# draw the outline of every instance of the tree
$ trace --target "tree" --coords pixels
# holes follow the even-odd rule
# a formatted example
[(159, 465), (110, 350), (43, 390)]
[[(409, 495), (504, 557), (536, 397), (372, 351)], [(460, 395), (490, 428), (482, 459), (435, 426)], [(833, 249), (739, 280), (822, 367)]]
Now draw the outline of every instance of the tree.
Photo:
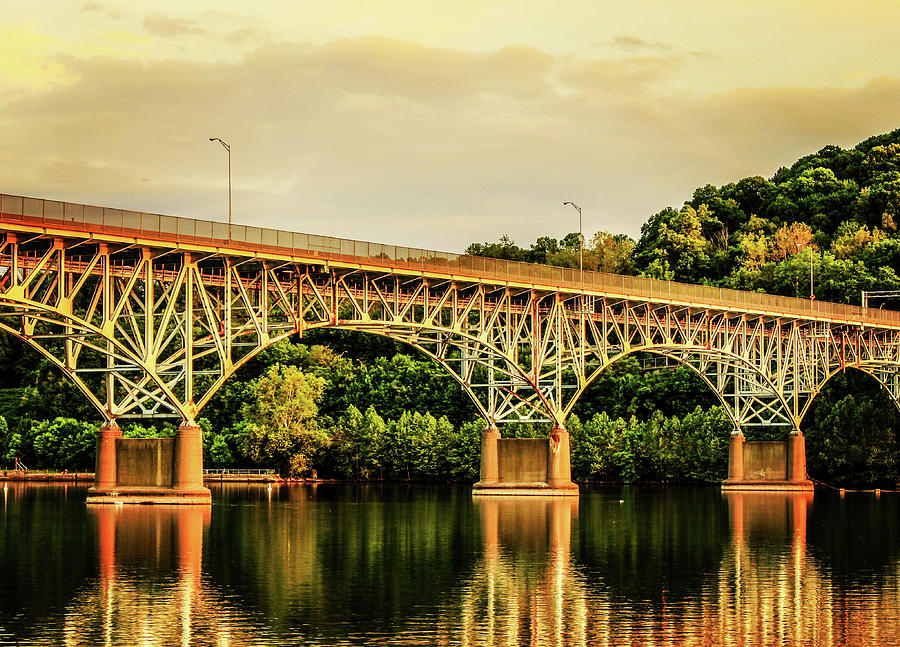
[[(686, 204), (680, 211), (671, 215), (666, 222), (661, 223), (658, 230), (658, 242), (651, 246), (654, 250), (643, 269), (648, 270), (652, 267), (657, 267), (653, 261), (657, 261), (660, 268), (667, 267), (673, 280), (699, 283), (701, 278), (707, 276), (710, 263), (709, 252), (712, 244), (703, 236), (703, 228), (710, 218), (710, 213), (704, 204), (697, 210)], [(656, 278), (670, 278), (655, 276), (658, 270), (645, 273)]]
[(770, 242), (764, 234), (758, 233), (746, 233), (740, 238), (741, 260), (741, 268), (747, 270), (753, 271), (758, 270), (767, 262), (767, 258)]
[(335, 460), (337, 469), (343, 476), (351, 478), (359, 478), (361, 474), (360, 462), (365, 449), (364, 426), (364, 417), (357, 407), (351, 404), (343, 415), (338, 419), (333, 433), (332, 444), (334, 448), (332, 454)]
[(585, 250), (585, 269), (611, 273), (622, 273), (627, 269), (636, 243), (627, 236), (620, 234), (614, 235), (600, 230), (592, 237)]
[(813, 234), (809, 225), (801, 222), (795, 222), (782, 225), (774, 234), (771, 245), (773, 258), (777, 261), (782, 261), (811, 245), (813, 240)]
[(893, 484), (900, 476), (900, 413), (889, 400), (884, 389), (869, 376), (854, 369), (835, 376), (828, 382), (814, 401), (804, 421), (804, 432), (807, 439), (807, 456), (810, 474), (827, 482), (842, 484)]
[(234, 465), (234, 458), (225, 436), (222, 434), (214, 434), (212, 442), (209, 451), (210, 463), (217, 468), (229, 467)]
[(503, 235), (498, 243), (473, 243), (468, 246), (464, 252), (466, 255), (479, 256), (494, 258), (517, 261), (528, 261), (529, 251), (520, 247), (507, 235)]
[(245, 403), (241, 410), (246, 429), (245, 447), (247, 455), (257, 462), (267, 459), (275, 461), (281, 474), (296, 476), (304, 475), (311, 469), (310, 460), (314, 453), (330, 441), (328, 433), (319, 426), (316, 416), (318, 409), (316, 401), (324, 393), (325, 379), (304, 372), (295, 366), (283, 366), (277, 364), (268, 369), (264, 375), (251, 383), (250, 390), (251, 400)]
[(539, 238), (530, 247), (528, 258), (529, 262), (544, 264), (549, 263), (550, 258), (559, 251), (559, 241), (554, 238), (545, 236)]
[(97, 433), (97, 425), (69, 418), (58, 417), (50, 421), (46, 420), (32, 423), (28, 436), (33, 449), (34, 467), (49, 469), (89, 469), (93, 468)]
[(364, 414), (361, 429), (360, 466), (361, 474), (371, 479), (377, 470), (379, 478), (383, 478), (382, 470), (384, 458), (386, 426), (385, 422), (377, 412), (373, 406), (369, 406)]

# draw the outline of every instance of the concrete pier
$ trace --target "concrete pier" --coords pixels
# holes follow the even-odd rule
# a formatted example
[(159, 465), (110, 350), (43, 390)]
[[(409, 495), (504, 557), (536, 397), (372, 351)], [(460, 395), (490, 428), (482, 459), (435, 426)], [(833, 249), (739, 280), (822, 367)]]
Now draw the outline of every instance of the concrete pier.
[(112, 424), (102, 426), (98, 437), (95, 484), (89, 489), (86, 503), (91, 504), (145, 504), (149, 503), (170, 504), (195, 504), (206, 505), (211, 503), (210, 490), (203, 485), (202, 444), (201, 430), (195, 425), (183, 425), (179, 427), (174, 438), (158, 438), (124, 439), (118, 427)]
[(548, 439), (511, 439), (501, 438), (498, 430), (488, 428), (482, 436), (481, 478), (473, 487), (473, 494), (479, 495), (550, 496), (579, 496), (578, 486), (571, 481), (569, 434), (564, 428), (555, 428)]
[(740, 430), (732, 434), (729, 449), (729, 476), (722, 484), (722, 490), (756, 490), (805, 491), (814, 489), (814, 485), (806, 476), (805, 440), (800, 430), (794, 430), (786, 441), (746, 441)]

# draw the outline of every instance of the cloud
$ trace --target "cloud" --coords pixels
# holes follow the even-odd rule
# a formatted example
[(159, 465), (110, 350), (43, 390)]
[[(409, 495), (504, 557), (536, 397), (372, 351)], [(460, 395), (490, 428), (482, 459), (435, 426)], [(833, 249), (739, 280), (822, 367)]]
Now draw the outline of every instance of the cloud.
[(122, 17), (122, 13), (106, 5), (92, 0), (85, 1), (80, 10), (83, 13), (91, 13), (100, 14), (113, 19), (118, 19)]
[(198, 26), (197, 21), (170, 17), (156, 12), (145, 17), (142, 22), (143, 27), (148, 31), (157, 35), (167, 38), (173, 38), (185, 35), (200, 35), (206, 33), (206, 30)]
[(614, 38), (610, 43), (615, 47), (628, 50), (643, 49), (670, 51), (674, 48), (670, 45), (658, 42), (649, 42), (643, 39), (637, 37), (626, 35), (621, 35)]
[(42, 92), (7, 92), (0, 101), (0, 169), (5, 191), (197, 217), (222, 218), (225, 207), (226, 155), (207, 138), (222, 137), (232, 146), (235, 222), (454, 250), (510, 232), (522, 244), (542, 235), (561, 236), (578, 226), (560, 206), (564, 199), (583, 205), (586, 229), (637, 234), (642, 221), (668, 204), (678, 206), (698, 185), (723, 183), (754, 174), (765, 174), (829, 143), (852, 145), (871, 134), (892, 130), (900, 110), (900, 80), (882, 79), (851, 89), (757, 88), (706, 96), (669, 95), (661, 84), (689, 61), (676, 53), (615, 60), (553, 55), (527, 46), (472, 52), (375, 37), (338, 40), (322, 45), (287, 43), (263, 45), (238, 61), (227, 63), (67, 57), (56, 59), (70, 81)]
[(229, 43), (241, 44), (254, 43), (261, 43), (271, 40), (271, 34), (264, 29), (251, 27), (245, 27), (226, 33), (222, 38), (222, 40)]

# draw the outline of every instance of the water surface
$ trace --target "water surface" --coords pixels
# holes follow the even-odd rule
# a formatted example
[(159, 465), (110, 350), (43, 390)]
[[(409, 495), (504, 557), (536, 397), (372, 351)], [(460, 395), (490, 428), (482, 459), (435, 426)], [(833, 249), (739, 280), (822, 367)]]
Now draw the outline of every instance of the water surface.
[(316, 486), (216, 485), (211, 506), (84, 506), (85, 489), (66, 485), (8, 483), (4, 485), (0, 529), (0, 644), (19, 645), (707, 645), (900, 645), (900, 495), (766, 494), (723, 494), (716, 488), (629, 488), (583, 491), (579, 500), (474, 498), (465, 486)]

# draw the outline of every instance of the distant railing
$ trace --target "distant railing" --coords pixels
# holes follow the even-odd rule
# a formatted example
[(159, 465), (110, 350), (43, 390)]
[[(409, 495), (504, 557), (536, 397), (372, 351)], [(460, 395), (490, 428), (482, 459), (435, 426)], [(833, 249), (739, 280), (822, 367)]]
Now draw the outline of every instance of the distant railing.
[(736, 310), (840, 321), (851, 324), (877, 324), (900, 326), (900, 312), (706, 286), (589, 271), (583, 272), (583, 282), (577, 269), (473, 256), (241, 225), (229, 225), (225, 223), (0, 194), (0, 219), (10, 222), (32, 223), (129, 236), (148, 236), (156, 239), (185, 243), (211, 244), (252, 251), (263, 251), (411, 270), (449, 274), (503, 282), (544, 286), (574, 292), (582, 291)]
[(204, 475), (275, 475), (275, 469), (243, 469), (225, 468), (223, 469), (204, 469)]

